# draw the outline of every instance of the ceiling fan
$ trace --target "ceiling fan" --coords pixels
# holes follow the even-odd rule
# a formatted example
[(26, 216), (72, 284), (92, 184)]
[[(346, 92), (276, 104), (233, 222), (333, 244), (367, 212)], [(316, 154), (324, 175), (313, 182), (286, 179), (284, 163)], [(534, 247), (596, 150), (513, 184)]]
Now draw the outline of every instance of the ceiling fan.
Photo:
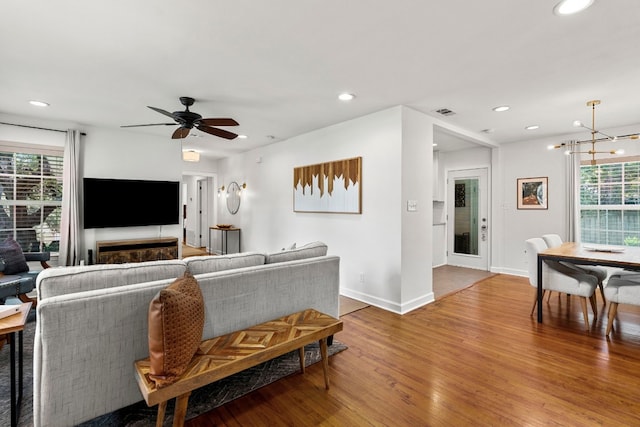
[(176, 123), (161, 123), (134, 125), (127, 125), (121, 126), (122, 128), (131, 127), (173, 125), (177, 124), (181, 126), (172, 133), (172, 139), (181, 139), (186, 137), (194, 127), (201, 131), (223, 138), (231, 140), (239, 135), (222, 129), (220, 129), (213, 126), (236, 126), (240, 124), (231, 118), (204, 118), (199, 114), (190, 111), (188, 108), (194, 104), (195, 99), (190, 97), (180, 97), (180, 102), (186, 107), (185, 111), (176, 111), (172, 113), (156, 107), (149, 106), (147, 107), (166, 116), (171, 117)]

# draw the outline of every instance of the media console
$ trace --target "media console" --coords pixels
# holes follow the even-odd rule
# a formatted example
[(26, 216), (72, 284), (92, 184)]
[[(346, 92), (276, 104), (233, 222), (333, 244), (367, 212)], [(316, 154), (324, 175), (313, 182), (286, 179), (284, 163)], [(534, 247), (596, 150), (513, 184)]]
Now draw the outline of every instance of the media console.
[(101, 264), (113, 264), (171, 259), (178, 259), (178, 238), (167, 237), (169, 238), (140, 239), (130, 240), (106, 241), (96, 241), (96, 263)]

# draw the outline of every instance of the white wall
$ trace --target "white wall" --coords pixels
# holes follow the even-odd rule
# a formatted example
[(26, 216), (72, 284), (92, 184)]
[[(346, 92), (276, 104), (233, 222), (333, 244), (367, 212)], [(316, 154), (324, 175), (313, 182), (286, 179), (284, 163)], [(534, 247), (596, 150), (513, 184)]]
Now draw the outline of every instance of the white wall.
[[(296, 137), (220, 161), (219, 168), (220, 183), (227, 185), (231, 181), (246, 182), (248, 187), (243, 195), (239, 211), (236, 215), (230, 215), (222, 205), (219, 210), (219, 221), (242, 227), (243, 250), (276, 251), (295, 242), (299, 245), (314, 241), (327, 242), (330, 254), (341, 256), (341, 293), (395, 311), (401, 311), (401, 290), (400, 285), (401, 269), (402, 211), (403, 197), (401, 179), (402, 109), (398, 107)], [(293, 213), (293, 169), (296, 167), (349, 158), (362, 156), (362, 214), (310, 213)], [(427, 196), (417, 194), (417, 198), (426, 201)]]
[[(402, 108), (402, 146), (401, 187), (402, 199), (399, 207), (402, 225), (401, 238), (401, 285), (400, 312), (405, 313), (434, 300), (432, 281), (432, 263), (433, 209), (432, 205), (433, 193), (433, 134), (434, 120), (423, 114), (407, 108)], [(408, 204), (409, 200), (418, 207), (410, 211)]]

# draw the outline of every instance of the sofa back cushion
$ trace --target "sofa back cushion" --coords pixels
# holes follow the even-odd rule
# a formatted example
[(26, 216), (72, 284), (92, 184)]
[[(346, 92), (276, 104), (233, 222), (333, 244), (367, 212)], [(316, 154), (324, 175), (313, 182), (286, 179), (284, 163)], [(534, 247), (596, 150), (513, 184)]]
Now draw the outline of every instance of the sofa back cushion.
[(42, 299), (65, 294), (115, 287), (180, 277), (187, 271), (185, 262), (181, 260), (163, 260), (137, 263), (113, 264), (102, 264), (87, 266), (62, 267), (45, 269), (38, 275), (36, 284), (38, 299)]
[(256, 266), (265, 264), (265, 255), (257, 252), (246, 252), (219, 256), (215, 255), (210, 255), (189, 257), (184, 260), (187, 265), (188, 271), (193, 275), (234, 269), (239, 268)]
[(292, 249), (288, 249), (278, 252), (271, 253), (266, 255), (265, 263), (268, 264), (316, 257), (325, 256), (328, 249), (327, 245), (321, 242), (314, 242)]

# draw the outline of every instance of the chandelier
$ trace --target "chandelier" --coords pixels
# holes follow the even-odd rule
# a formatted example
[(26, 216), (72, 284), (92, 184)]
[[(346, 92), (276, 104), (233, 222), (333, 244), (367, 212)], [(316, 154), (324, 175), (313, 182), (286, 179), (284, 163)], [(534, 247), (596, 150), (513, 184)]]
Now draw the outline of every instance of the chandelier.
[[(631, 134), (616, 136), (612, 136), (596, 129), (595, 124), (595, 107), (602, 102), (599, 100), (590, 100), (586, 105), (592, 109), (592, 122), (591, 127), (584, 125), (581, 121), (577, 120), (573, 122), (573, 127), (581, 127), (590, 131), (591, 135), (591, 139), (578, 141), (571, 141), (568, 143), (563, 143), (549, 146), (549, 149), (557, 149), (567, 147), (569, 148), (564, 153), (568, 155), (575, 154), (589, 154), (591, 157), (590, 164), (595, 165), (596, 163), (595, 154), (623, 154), (625, 150), (606, 150), (598, 151), (596, 148), (596, 142), (615, 141), (626, 139), (631, 139), (635, 140), (639, 139), (639, 134)], [(590, 149), (586, 150), (575, 149), (581, 145), (590, 145)]]

